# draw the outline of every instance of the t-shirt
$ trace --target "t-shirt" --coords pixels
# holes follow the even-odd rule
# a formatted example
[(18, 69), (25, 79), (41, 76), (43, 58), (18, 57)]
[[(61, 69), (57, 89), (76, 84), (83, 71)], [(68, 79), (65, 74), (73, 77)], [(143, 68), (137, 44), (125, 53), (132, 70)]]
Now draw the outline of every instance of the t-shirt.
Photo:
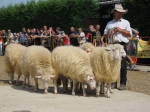
[(68, 45), (68, 38), (66, 37), (62, 37), (63, 41), (63, 45)]

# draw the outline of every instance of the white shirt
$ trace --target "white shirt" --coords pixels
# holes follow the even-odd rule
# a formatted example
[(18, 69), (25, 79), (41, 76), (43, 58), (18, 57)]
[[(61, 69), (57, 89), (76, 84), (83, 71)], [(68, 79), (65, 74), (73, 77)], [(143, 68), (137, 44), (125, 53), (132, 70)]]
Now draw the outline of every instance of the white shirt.
[(86, 33), (82, 32), (78, 34), (81, 38), (82, 39), (78, 39), (78, 43), (85, 43), (86, 39), (85, 38), (85, 34)]
[[(112, 21), (108, 22), (108, 23), (104, 31), (104, 34), (108, 34), (108, 31), (113, 28), (116, 27), (120, 27), (122, 29), (130, 32), (130, 35), (132, 35), (131, 26), (130, 28), (130, 23), (126, 20), (122, 18), (118, 21), (117, 22), (114, 18)], [(123, 33), (118, 33), (120, 32), (116, 33), (114, 40), (114, 42), (123, 42), (128, 43), (129, 42), (128, 38), (124, 35), (121, 34)], [(111, 42), (112, 41), (110, 37), (109, 42)]]

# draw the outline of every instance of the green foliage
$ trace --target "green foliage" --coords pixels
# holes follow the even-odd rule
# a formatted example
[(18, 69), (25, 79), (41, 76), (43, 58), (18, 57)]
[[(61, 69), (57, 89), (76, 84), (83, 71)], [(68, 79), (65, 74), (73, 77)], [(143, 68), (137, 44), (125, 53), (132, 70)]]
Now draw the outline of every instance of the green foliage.
[(59, 28), (60, 26), (63, 30), (68, 31), (70, 26), (75, 26), (76, 28), (81, 27), (83, 27), (83, 21), (88, 17), (99, 17), (99, 12), (98, 14), (99, 6), (100, 5), (96, 4), (96, 0), (40, 0), (37, 2), (36, 2), (33, 0), (30, 1), (28, 1), (27, 4), (22, 4), (24, 3), (18, 4), (13, 5), (15, 6), (9, 5), (10, 6), (0, 8), (0, 29), (6, 29), (4, 30), (10, 29), (14, 32), (18, 32), (20, 31), (22, 27), (31, 28), (41, 28), (44, 26), (42, 25), (52, 26), (55, 28), (59, 26)]
[(124, 15), (126, 19), (130, 21), (131, 27), (133, 28), (137, 27), (139, 30), (141, 36), (149, 36), (150, 34), (150, 21), (149, 23), (150, 19), (150, 9), (149, 11), (150, 4), (150, 0), (125, 0), (124, 7), (128, 9), (128, 13)]

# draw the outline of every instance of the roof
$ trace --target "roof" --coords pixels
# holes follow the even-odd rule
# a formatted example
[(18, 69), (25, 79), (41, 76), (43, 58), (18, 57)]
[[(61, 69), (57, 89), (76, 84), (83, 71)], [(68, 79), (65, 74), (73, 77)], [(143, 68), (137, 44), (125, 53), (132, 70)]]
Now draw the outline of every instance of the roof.
[(125, 2), (124, 1), (124, 0), (97, 0), (100, 5), (112, 4)]

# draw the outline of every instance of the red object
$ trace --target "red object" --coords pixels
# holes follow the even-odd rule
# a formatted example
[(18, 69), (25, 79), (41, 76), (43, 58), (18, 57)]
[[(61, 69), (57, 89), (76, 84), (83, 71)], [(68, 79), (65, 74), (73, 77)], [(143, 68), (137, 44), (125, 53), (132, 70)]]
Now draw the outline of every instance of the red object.
[(85, 39), (89, 39), (90, 35), (90, 31), (89, 33), (87, 33), (85, 37), (87, 38)]
[(68, 38), (66, 37), (62, 37), (63, 41), (63, 45), (68, 45)]
[(134, 63), (137, 63), (137, 58), (131, 58)]

